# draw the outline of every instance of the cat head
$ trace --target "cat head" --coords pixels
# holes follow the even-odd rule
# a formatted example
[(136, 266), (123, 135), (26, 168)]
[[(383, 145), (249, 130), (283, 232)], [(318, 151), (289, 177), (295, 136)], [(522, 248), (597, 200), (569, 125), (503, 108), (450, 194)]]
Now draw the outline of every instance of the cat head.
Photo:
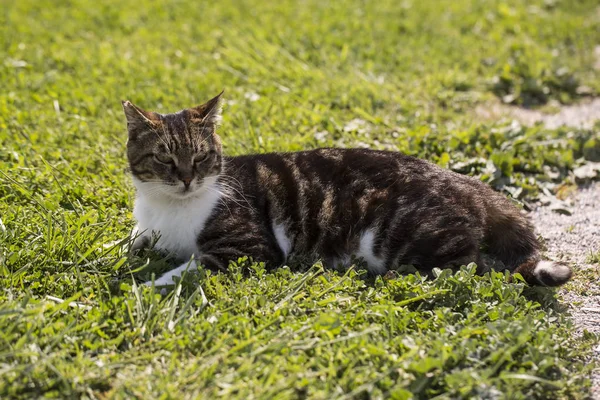
[(216, 133), (216, 128), (221, 116), (220, 98), (222, 93), (204, 104), (172, 114), (160, 114), (143, 110), (128, 101), (122, 102), (127, 121), (129, 137), (127, 144), (127, 155), (136, 188), (154, 196), (161, 196), (174, 199), (183, 199), (196, 196), (202, 192), (206, 184), (218, 176), (222, 168), (222, 148), (220, 139)]

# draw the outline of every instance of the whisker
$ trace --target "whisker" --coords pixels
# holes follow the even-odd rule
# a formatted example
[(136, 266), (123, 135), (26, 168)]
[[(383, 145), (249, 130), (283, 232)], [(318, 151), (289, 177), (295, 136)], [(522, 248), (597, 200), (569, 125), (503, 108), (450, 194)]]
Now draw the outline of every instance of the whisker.
[[(225, 187), (230, 189), (237, 193), (249, 206), (250, 202), (243, 191), (243, 189), (241, 183), (236, 179), (230, 176), (227, 175), (223, 175), (221, 176), (224, 180), (218, 183)], [(234, 187), (233, 184), (226, 182), (226, 179), (231, 179), (238, 185), (239, 189)]]
[(224, 205), (227, 209), (231, 217), (233, 214), (230, 209), (229, 206), (225, 200), (229, 199), (228, 198), (226, 194), (218, 190), (211, 187), (208, 187), (207, 190), (220, 195), (219, 200), (220, 203)]
[[(251, 204), (248, 200), (247, 198), (240, 194), (245, 202), (247, 204), (244, 204), (236, 199), (236, 198), (233, 194), (229, 193), (227, 193), (225, 197), (239, 206), (247, 210), (252, 210), (253, 208)], [(225, 189), (236, 190), (230, 186), (224, 185), (223, 184), (223, 188)], [(219, 183), (220, 186), (223, 183)]]

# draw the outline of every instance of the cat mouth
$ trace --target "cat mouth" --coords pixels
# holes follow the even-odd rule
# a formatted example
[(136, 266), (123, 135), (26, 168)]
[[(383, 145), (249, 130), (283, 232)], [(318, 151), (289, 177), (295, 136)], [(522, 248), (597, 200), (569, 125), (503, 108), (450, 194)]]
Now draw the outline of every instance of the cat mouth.
[(175, 197), (179, 199), (186, 199), (198, 195), (201, 191), (202, 186), (202, 182), (196, 182), (188, 186), (183, 185), (178, 187), (170, 193)]
[(184, 187), (180, 189), (179, 189), (174, 193), (177, 197), (182, 198), (186, 198), (191, 197), (197, 193), (198, 192), (197, 187), (192, 188), (192, 187)]

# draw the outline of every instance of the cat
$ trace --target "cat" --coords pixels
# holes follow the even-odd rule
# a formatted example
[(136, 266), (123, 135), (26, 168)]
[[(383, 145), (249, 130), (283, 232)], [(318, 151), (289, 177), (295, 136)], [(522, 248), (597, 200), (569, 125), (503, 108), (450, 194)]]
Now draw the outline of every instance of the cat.
[(128, 101), (123, 102), (128, 131), (127, 156), (137, 194), (133, 210), (138, 223), (131, 250), (136, 251), (154, 242), (155, 248), (173, 255), (184, 263), (154, 281), (155, 286), (170, 285), (187, 270), (197, 270), (197, 263), (213, 271), (226, 271), (230, 262), (246, 255), (272, 269), (281, 266), (293, 257), (322, 262), (330, 268), (347, 268), (356, 260), (362, 261), (370, 273), (379, 275), (402, 265), (412, 265), (425, 273), (436, 267), (453, 268), (473, 262), (478, 264), (478, 273), (487, 270), (486, 257), (500, 261), (499, 268), (520, 274), (531, 285), (558, 286), (568, 281), (573, 273), (566, 265), (541, 259), (540, 246), (530, 222), (511, 201), (475, 178), (458, 174), (421, 159), (390, 151), (327, 148), (289, 153), (254, 154), (229, 157), (223, 155), (221, 140), (215, 131), (221, 117), (220, 94), (202, 105), (172, 114), (161, 114), (145, 111)]

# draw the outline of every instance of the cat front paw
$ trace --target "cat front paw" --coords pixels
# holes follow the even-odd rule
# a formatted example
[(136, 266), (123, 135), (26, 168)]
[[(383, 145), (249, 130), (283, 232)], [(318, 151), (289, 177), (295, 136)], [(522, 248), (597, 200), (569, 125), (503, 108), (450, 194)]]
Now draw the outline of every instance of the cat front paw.
[(187, 275), (196, 274), (198, 271), (198, 266), (195, 260), (193, 258), (188, 262), (184, 263), (177, 267), (165, 273), (158, 278), (145, 282), (144, 285), (149, 286), (161, 287), (162, 286), (173, 286), (177, 285), (177, 282)]
[(145, 248), (149, 247), (150, 243), (150, 239), (146, 236), (140, 233), (137, 227), (132, 231), (131, 238), (133, 239), (130, 242), (129, 252), (134, 254)]

